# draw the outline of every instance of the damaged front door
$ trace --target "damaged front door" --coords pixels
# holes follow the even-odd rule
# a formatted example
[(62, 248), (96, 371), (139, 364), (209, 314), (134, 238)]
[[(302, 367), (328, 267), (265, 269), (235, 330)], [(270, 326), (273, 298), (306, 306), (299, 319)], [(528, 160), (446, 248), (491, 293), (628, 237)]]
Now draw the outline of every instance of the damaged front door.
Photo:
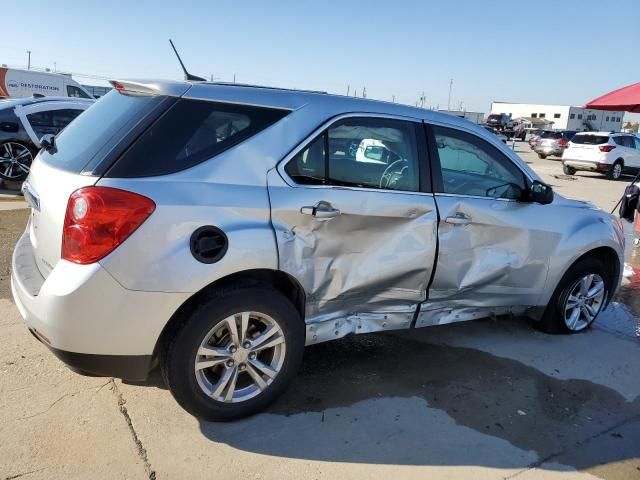
[(514, 306), (535, 306), (545, 284), (550, 254), (560, 239), (560, 232), (552, 231), (544, 225), (545, 206), (525, 201), (527, 178), (514, 162), (484, 139), (469, 132), (433, 125), (431, 135), (435, 197), (440, 216), (438, 260), (427, 303), (423, 305), (416, 326), (455, 322), (511, 311)]
[(424, 301), (435, 258), (437, 212), (432, 194), (427, 191), (428, 167), (424, 152), (424, 133), (421, 123), (389, 118), (349, 116), (337, 120), (296, 151), (275, 170), (270, 172), (268, 178), (273, 224), (277, 239), (280, 269), (296, 278), (306, 292), (307, 343), (319, 342), (351, 333), (409, 327), (418, 304)]

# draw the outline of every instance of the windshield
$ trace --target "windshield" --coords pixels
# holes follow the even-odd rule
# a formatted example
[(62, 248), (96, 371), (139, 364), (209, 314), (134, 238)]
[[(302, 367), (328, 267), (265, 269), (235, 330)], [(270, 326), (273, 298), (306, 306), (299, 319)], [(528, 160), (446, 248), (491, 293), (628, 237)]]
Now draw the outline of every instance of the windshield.
[(593, 145), (597, 145), (601, 144), (608, 143), (609, 136), (588, 134), (589, 135), (575, 135), (572, 140), (572, 143), (577, 144)]
[(166, 97), (156, 96), (128, 95), (120, 93), (114, 90), (103, 97), (68, 125), (55, 139), (57, 152), (51, 154), (44, 150), (39, 154), (42, 161), (54, 167), (64, 170), (79, 173), (101, 152), (108, 152), (134, 125)]
[(562, 138), (562, 132), (558, 131), (546, 131), (548, 132), (543, 132), (540, 136), (540, 138), (545, 139), (558, 139)]

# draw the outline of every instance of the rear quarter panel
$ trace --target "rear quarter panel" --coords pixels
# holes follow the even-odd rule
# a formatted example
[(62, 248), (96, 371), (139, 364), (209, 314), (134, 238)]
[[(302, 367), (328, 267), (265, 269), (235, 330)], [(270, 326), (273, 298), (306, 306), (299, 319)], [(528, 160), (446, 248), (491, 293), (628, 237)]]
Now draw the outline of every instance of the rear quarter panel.
[[(277, 269), (277, 251), (269, 216), (269, 201), (266, 187), (251, 185), (233, 185), (181, 180), (169, 180), (170, 175), (153, 180), (147, 179), (103, 179), (98, 184), (120, 188), (147, 196), (156, 202), (156, 209), (146, 222), (112, 253), (100, 262), (124, 287), (132, 290), (178, 292), (196, 292), (218, 279), (235, 272), (257, 268)], [(201, 263), (192, 256), (190, 248), (190, 237), (198, 227), (212, 225), (224, 231), (228, 239), (228, 250), (222, 259), (212, 264)]]

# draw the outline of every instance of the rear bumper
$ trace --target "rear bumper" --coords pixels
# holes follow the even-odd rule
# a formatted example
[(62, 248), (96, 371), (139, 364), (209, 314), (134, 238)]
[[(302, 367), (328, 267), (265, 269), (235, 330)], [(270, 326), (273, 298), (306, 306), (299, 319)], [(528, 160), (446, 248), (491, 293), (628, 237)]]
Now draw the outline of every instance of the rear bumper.
[(592, 171), (606, 172), (611, 167), (608, 165), (604, 165), (598, 162), (595, 162), (583, 160), (578, 160), (567, 158), (563, 158), (562, 163), (567, 166), (571, 167), (577, 170)]
[(35, 265), (28, 231), (19, 240), (13, 255), (12, 266), (11, 287), (15, 303), (30, 330), (62, 360), (74, 369), (97, 375), (115, 376), (130, 379), (140, 379), (146, 376), (157, 341), (164, 327), (173, 314), (190, 295), (158, 292), (144, 292), (125, 289), (99, 264), (78, 265), (60, 259), (45, 281)]
[(73, 371), (83, 375), (96, 376), (115, 377), (127, 380), (138, 381), (146, 380), (152, 365), (152, 355), (100, 355), (71, 352), (54, 348), (41, 338), (35, 329), (29, 328), (30, 332), (58, 358), (64, 363)]
[(558, 148), (559, 147), (539, 146), (535, 146), (533, 150), (537, 153), (542, 154), (549, 156), (562, 156), (564, 150), (562, 147)]

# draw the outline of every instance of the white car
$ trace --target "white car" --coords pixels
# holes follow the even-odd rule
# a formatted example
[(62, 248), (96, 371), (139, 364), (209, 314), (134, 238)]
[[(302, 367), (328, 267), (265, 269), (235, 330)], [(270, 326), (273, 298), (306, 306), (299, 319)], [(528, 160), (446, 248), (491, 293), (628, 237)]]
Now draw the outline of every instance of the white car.
[(640, 170), (640, 139), (632, 134), (603, 132), (582, 132), (576, 134), (569, 143), (562, 156), (563, 170), (565, 174), (572, 175), (579, 170), (601, 172), (607, 174), (608, 178), (616, 180), (620, 178), (623, 173), (634, 173)]

